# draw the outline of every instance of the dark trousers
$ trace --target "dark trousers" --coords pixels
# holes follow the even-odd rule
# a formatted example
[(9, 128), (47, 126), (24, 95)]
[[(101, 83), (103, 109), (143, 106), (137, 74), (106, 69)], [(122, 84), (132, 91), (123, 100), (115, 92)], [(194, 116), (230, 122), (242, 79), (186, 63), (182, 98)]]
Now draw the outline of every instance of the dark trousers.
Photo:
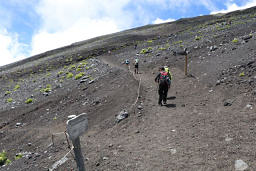
[(164, 104), (167, 100), (168, 89), (168, 85), (166, 84), (159, 84), (159, 88), (158, 91), (159, 95), (159, 99), (158, 103), (161, 104), (163, 100)]

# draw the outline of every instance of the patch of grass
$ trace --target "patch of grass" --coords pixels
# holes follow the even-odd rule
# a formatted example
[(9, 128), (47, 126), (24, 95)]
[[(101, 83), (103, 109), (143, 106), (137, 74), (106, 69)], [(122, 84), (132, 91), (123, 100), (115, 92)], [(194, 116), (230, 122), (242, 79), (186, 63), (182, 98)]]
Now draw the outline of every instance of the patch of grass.
[(27, 104), (29, 104), (33, 102), (33, 99), (32, 98), (28, 98), (25, 102)]
[(4, 151), (3, 150), (0, 154), (0, 166), (4, 165), (6, 163), (7, 159), (7, 153)]
[(234, 43), (238, 43), (238, 39), (236, 38), (235, 38), (231, 41)]
[(182, 42), (184, 41), (180, 40), (172, 43), (175, 44), (173, 45), (184, 43)]
[(152, 47), (147, 47), (149, 48), (143, 49), (139, 52), (141, 53), (139, 54), (144, 54), (152, 52)]
[(74, 70), (76, 67), (76, 65), (72, 64), (74, 65), (70, 65), (69, 68), (69, 70)]
[(78, 68), (77, 67), (76, 72), (82, 71), (82, 68)]
[(47, 84), (46, 87), (47, 88), (43, 88), (39, 91), (43, 92), (47, 92), (47, 93), (52, 91), (52, 87), (51, 84)]
[(9, 103), (13, 102), (13, 99), (12, 98), (8, 98), (7, 101)]
[(85, 73), (83, 72), (78, 73), (80, 74), (75, 75), (75, 80), (79, 79), (84, 76)]
[(64, 72), (65, 71), (60, 71), (56, 74), (58, 75), (62, 75)]
[(15, 156), (15, 160), (17, 160), (23, 157), (24, 156), (20, 153)]
[(203, 37), (201, 36), (197, 36), (196, 35), (195, 40), (199, 40)]
[(87, 66), (85, 69), (87, 70), (91, 68)]
[(159, 50), (166, 50), (166, 48), (162, 47), (160, 47)]
[(6, 91), (5, 94), (7, 95), (11, 94), (11, 91)]
[(67, 69), (68, 67), (69, 66), (64, 66), (64, 69)]
[(148, 40), (147, 43), (153, 43), (153, 40)]
[(241, 77), (245, 76), (245, 73), (243, 72), (239, 74), (239, 77)]
[(47, 73), (46, 76), (47, 77), (51, 76), (51, 73)]
[(69, 73), (71, 72), (67, 73), (66, 78), (69, 79), (73, 77), (73, 73)]
[(20, 85), (18, 84), (14, 87), (14, 91), (17, 91), (20, 87)]

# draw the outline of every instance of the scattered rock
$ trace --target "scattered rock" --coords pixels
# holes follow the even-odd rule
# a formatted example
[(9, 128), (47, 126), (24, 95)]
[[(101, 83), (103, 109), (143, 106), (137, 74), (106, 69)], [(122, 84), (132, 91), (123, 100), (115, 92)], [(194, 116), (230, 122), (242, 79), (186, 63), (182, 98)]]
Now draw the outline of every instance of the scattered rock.
[(28, 143), (28, 146), (31, 146), (32, 144), (33, 143)]
[(247, 169), (248, 168), (248, 164), (243, 161), (244, 160), (238, 159), (240, 160), (236, 160), (235, 163), (235, 170), (238, 171), (243, 171)]
[(251, 39), (253, 36), (251, 35), (245, 35), (247, 36), (243, 36), (242, 39), (246, 41), (247, 40)]
[(140, 104), (137, 108), (140, 110), (144, 109), (143, 108)]
[(136, 134), (141, 132), (138, 130), (135, 131)]
[(250, 109), (254, 109), (253, 108), (251, 104), (247, 104), (246, 107), (246, 108)]
[(89, 81), (89, 85), (90, 84), (94, 83), (94, 80), (90, 80), (92, 81)]
[(16, 123), (16, 127), (18, 127), (22, 126), (22, 123)]
[(233, 46), (232, 50), (236, 50), (238, 48), (234, 47)]
[(128, 112), (126, 110), (122, 110), (117, 116), (116, 119), (117, 124), (118, 123), (129, 116)]
[(176, 154), (177, 150), (174, 148), (169, 148), (169, 149), (171, 153), (172, 154)]
[(106, 157), (103, 157), (103, 160), (108, 160), (110, 158)]
[(224, 102), (224, 106), (231, 106), (233, 102), (233, 100), (229, 99), (228, 99)]
[(181, 107), (185, 107), (185, 104), (182, 104)]
[(214, 51), (218, 49), (218, 48), (215, 44), (214, 46), (210, 46), (210, 51)]
[(233, 138), (227, 137), (225, 139), (226, 142), (229, 142), (233, 140)]

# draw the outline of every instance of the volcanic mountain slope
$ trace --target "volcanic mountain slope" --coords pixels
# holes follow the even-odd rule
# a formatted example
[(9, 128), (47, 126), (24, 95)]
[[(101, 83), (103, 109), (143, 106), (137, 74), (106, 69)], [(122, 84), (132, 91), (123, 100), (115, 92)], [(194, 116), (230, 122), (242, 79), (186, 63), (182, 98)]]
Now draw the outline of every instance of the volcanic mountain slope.
[[(81, 138), (81, 144), (87, 170), (235, 170), (239, 162), (243, 161), (250, 171), (256, 169), (255, 159), (256, 91), (256, 8), (251, 8), (246, 10), (233, 12), (225, 15), (202, 16), (194, 18), (184, 19), (169, 23), (156, 25), (150, 25), (92, 39), (77, 43), (41, 54), (0, 68), (0, 102), (1, 106), (0, 115), (0, 152), (5, 151), (10, 164), (2, 166), (0, 170), (46, 170), (53, 167), (54, 163), (60, 160), (70, 149), (64, 133), (68, 115), (75, 114), (88, 113), (89, 129)], [(161, 107), (157, 105), (157, 86), (154, 82), (159, 66), (168, 65), (173, 73), (172, 85), (168, 97), (168, 105)], [(123, 63), (128, 58), (132, 63), (137, 56), (140, 60), (139, 75), (132, 74), (133, 64), (130, 72)], [(65, 163), (55, 168), (57, 170), (74, 170), (76, 166), (73, 155), (69, 153)], [(184, 56), (179, 54), (185, 47), (188, 51), (188, 76), (184, 76)], [(116, 116), (123, 110), (127, 110), (129, 117), (117, 123)]]

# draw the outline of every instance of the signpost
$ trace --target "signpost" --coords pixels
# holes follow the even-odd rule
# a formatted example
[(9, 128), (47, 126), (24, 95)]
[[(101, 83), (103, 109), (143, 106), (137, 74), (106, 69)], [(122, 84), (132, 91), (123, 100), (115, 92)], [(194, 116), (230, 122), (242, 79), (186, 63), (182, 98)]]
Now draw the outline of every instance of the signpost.
[(84, 160), (82, 153), (80, 144), (80, 140), (79, 136), (83, 134), (88, 128), (88, 123), (87, 114), (83, 113), (81, 115), (75, 116), (67, 121), (67, 132), (73, 144), (74, 148), (75, 158), (77, 165), (79, 171), (85, 171)]

